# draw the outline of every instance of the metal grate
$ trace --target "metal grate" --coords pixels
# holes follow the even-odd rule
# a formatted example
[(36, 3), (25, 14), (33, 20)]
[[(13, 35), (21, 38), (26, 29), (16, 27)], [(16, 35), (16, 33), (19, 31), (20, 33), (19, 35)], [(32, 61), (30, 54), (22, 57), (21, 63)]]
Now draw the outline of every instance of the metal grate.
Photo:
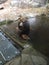
[(1, 31), (0, 34), (0, 65), (4, 64), (5, 62), (10, 60), (16, 56), (20, 54), (20, 51), (12, 45), (12, 42), (7, 39), (2, 33)]

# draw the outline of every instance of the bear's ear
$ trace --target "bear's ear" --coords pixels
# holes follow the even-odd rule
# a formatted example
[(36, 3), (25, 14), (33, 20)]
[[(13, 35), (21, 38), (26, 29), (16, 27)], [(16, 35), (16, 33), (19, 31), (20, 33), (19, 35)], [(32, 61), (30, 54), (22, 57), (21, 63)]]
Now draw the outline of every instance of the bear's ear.
[(18, 25), (23, 26), (23, 23), (22, 22)]
[(19, 30), (22, 30), (23, 28), (23, 22), (21, 21), (22, 22), (18, 22), (18, 26)]

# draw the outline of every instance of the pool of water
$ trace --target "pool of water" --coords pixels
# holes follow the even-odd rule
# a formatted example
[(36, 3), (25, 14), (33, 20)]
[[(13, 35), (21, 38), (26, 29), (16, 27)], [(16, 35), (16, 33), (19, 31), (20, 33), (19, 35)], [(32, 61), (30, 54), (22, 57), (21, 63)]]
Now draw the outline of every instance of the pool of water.
[(8, 38), (5, 37), (4, 34), (2, 34), (1, 30), (0, 32), (0, 65), (2, 65), (6, 62), (10, 60), (17, 55), (20, 54), (20, 51), (11, 44), (13, 43), (9, 41)]

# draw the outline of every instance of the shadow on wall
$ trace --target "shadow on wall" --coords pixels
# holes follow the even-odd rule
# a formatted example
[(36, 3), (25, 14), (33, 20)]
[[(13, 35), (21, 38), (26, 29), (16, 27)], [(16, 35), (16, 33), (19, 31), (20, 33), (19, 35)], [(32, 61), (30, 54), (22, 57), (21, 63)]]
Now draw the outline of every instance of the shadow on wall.
[(1, 4), (7, 1), (8, 0), (0, 0), (0, 4)]
[(46, 4), (47, 0), (34, 0), (32, 1), (37, 2), (42, 4)]
[[(39, 51), (45, 55), (49, 57), (49, 18), (45, 16), (42, 15), (41, 18), (40, 22), (36, 21), (36, 22), (40, 23), (37, 25), (39, 26), (35, 28), (37, 29), (32, 30), (30, 33), (30, 37), (32, 41), (32, 43), (35, 49)], [(33, 29), (33, 28), (32, 27), (32, 29)]]

